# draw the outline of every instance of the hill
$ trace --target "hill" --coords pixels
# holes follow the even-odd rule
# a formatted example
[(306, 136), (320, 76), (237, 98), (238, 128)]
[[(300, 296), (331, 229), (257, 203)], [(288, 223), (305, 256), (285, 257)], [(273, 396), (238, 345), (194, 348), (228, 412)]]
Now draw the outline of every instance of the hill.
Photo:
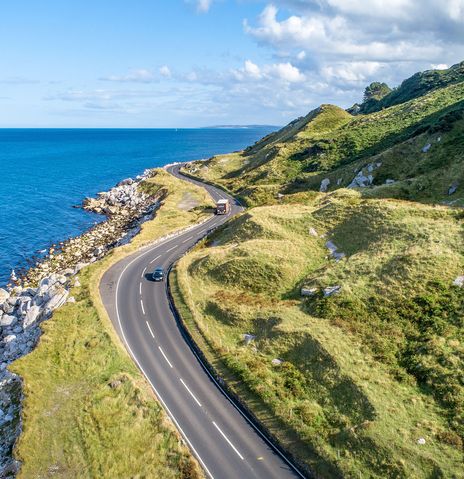
[(446, 86), (464, 81), (464, 61), (447, 69), (441, 70), (428, 70), (423, 72), (419, 72), (402, 82), (401, 86), (389, 91), (385, 87), (380, 95), (368, 95), (364, 102), (359, 107), (359, 113), (370, 113), (399, 104), (424, 95), (432, 91)]
[(464, 350), (464, 238), (463, 234), (464, 178), (464, 82), (454, 78), (457, 68), (444, 74), (444, 85), (430, 85), (435, 73), (418, 74), (390, 94), (381, 83), (371, 90), (382, 102), (390, 96), (391, 105), (378, 111), (355, 115), (333, 105), (323, 105), (242, 151), (187, 165), (184, 172), (218, 184), (239, 196), (250, 208), (181, 260), (175, 272), (176, 301), (190, 328), (216, 368), (279, 441), (311, 469), (316, 477), (424, 478), (462, 477), (464, 429)]
[(374, 113), (355, 116), (333, 105), (324, 105), (264, 138), (251, 147), (241, 152), (215, 157), (203, 163), (193, 163), (185, 170), (206, 180), (216, 182), (237, 194), (249, 205), (268, 204), (277, 198), (278, 193), (285, 194), (303, 190), (328, 191), (344, 187), (363, 186), (367, 194), (431, 202), (450, 201), (463, 205), (463, 172), (464, 134), (463, 125), (464, 103), (464, 81), (429, 92), (425, 95)]

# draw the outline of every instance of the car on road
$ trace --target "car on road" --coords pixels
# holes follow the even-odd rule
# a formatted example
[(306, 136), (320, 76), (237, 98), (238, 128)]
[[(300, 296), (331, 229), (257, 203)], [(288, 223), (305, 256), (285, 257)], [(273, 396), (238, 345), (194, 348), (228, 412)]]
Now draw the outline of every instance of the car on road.
[(154, 271), (152, 275), (152, 278), (154, 282), (164, 281), (164, 276), (165, 276), (163, 268), (159, 267), (157, 267)]

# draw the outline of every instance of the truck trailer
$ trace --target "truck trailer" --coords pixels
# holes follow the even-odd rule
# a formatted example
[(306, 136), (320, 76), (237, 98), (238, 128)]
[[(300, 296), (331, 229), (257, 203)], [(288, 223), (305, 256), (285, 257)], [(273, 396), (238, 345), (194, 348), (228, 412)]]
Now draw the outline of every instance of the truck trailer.
[(216, 208), (216, 214), (220, 215), (224, 215), (229, 213), (230, 209), (230, 203), (228, 199), (221, 199), (217, 201)]

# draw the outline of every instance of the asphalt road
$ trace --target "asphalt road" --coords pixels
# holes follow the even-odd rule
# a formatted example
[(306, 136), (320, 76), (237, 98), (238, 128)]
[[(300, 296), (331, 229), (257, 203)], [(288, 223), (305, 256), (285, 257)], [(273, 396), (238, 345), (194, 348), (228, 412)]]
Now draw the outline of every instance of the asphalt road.
[(152, 386), (156, 395), (209, 477), (218, 479), (277, 478), (304, 477), (277, 452), (263, 438), (217, 386), (207, 373), (185, 340), (170, 308), (165, 282), (157, 283), (151, 281), (150, 276), (155, 267), (161, 266), (166, 270), (202, 237), (242, 209), (232, 198), (217, 188), (188, 179), (179, 174), (179, 166), (172, 166), (167, 170), (174, 175), (205, 187), (214, 200), (228, 197), (233, 205), (229, 215), (211, 217), (208, 221), (178, 236), (151, 247), (144, 248), (110, 268), (102, 278), (100, 290), (104, 304), (117, 331), (130, 354)]

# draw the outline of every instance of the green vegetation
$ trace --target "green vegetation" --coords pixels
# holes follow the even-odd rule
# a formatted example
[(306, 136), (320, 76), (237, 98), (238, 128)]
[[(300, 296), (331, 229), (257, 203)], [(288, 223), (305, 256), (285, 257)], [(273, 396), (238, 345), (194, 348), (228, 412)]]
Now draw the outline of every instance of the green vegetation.
[[(202, 246), (181, 260), (175, 272), (176, 301), (194, 334), (201, 337), (213, 356), (215, 367), (234, 377), (233, 387), (287, 448), (296, 454), (322, 477), (462, 477), (464, 388), (460, 378), (463, 368), (463, 325), (464, 291), (451, 285), (464, 268), (461, 214), (452, 210), (391, 200), (364, 200), (358, 192), (341, 190), (327, 196), (305, 197), (305, 205), (290, 203), (252, 209), (230, 223)], [(329, 258), (325, 243), (330, 238), (347, 257), (338, 262)], [(336, 285), (343, 287), (339, 293), (325, 298), (321, 289)], [(315, 288), (317, 294), (306, 299), (300, 297), (301, 286)], [(243, 334), (253, 334), (256, 339), (247, 345)], [(272, 359), (282, 359), (282, 364), (273, 364)], [(318, 236), (309, 233), (313, 227)]]
[(53, 318), (43, 324), (44, 332), (37, 348), (30, 354), (15, 363), (12, 369), (24, 378), (24, 431), (16, 448), (16, 455), (22, 462), (20, 477), (135, 477), (192, 478), (203, 477), (202, 472), (155, 399), (149, 386), (124, 349), (115, 333), (100, 299), (98, 286), (103, 273), (114, 263), (143, 245), (174, 230), (201, 220), (212, 204), (207, 194), (203, 189), (178, 180), (160, 169), (155, 177), (148, 180), (143, 188), (167, 188), (168, 195), (154, 219), (144, 224), (141, 233), (128, 245), (115, 250), (103, 260), (82, 270), (79, 276), (81, 286), (71, 289), (76, 302), (68, 304), (54, 314)]
[[(462, 187), (455, 192), (453, 198), (448, 197), (449, 187), (456, 182), (462, 186), (464, 147), (463, 116), (464, 105), (464, 81), (434, 90), (425, 95), (370, 114), (353, 116), (340, 108), (330, 105), (323, 105), (306, 116), (294, 121), (281, 130), (268, 136), (243, 152), (215, 157), (205, 162), (192, 163), (188, 169), (192, 174), (217, 183), (239, 195), (249, 206), (275, 203), (278, 195), (310, 190), (319, 190), (322, 179), (330, 179), (329, 190), (348, 186), (359, 171), (371, 164), (377, 164), (372, 172), (373, 180), (372, 188), (366, 188), (365, 193), (370, 196), (391, 197), (432, 202), (453, 201), (459, 204), (464, 203)], [(422, 151), (429, 143), (432, 148)]]
[[(464, 200), (464, 62), (447, 70), (418, 73), (392, 91), (379, 81), (367, 87), (363, 104), (348, 111), (325, 104), (241, 152), (220, 156), (186, 166), (188, 173), (216, 183), (238, 195), (251, 208), (179, 263), (174, 282), (176, 300), (189, 328), (208, 353), (209, 359), (274, 435), (321, 477), (401, 477), (408, 478), (463, 477), (464, 405), (464, 288), (452, 285), (456, 277), (464, 274), (463, 212)], [(326, 242), (330, 239), (344, 255), (340, 262), (331, 257)], [(244, 338), (245, 333), (256, 337), (249, 344)], [(331, 295), (329, 287), (342, 287)], [(303, 286), (310, 296), (300, 296)]]
[(366, 87), (364, 94), (363, 101), (361, 105), (356, 104), (347, 111), (354, 114), (371, 112), (372, 111), (377, 111), (379, 102), (381, 100), (392, 92), (391, 88), (385, 83), (378, 82), (374, 82)]
[[(365, 96), (364, 101), (360, 106), (360, 113), (370, 113), (417, 98), (426, 94), (431, 91), (464, 81), (464, 61), (448, 69), (442, 70), (430, 70), (423, 72), (419, 72), (402, 82), (399, 87), (389, 91), (385, 88), (374, 88), (375, 94)], [(371, 85), (381, 85), (377, 82)], [(367, 94), (371, 91), (367, 89)]]

